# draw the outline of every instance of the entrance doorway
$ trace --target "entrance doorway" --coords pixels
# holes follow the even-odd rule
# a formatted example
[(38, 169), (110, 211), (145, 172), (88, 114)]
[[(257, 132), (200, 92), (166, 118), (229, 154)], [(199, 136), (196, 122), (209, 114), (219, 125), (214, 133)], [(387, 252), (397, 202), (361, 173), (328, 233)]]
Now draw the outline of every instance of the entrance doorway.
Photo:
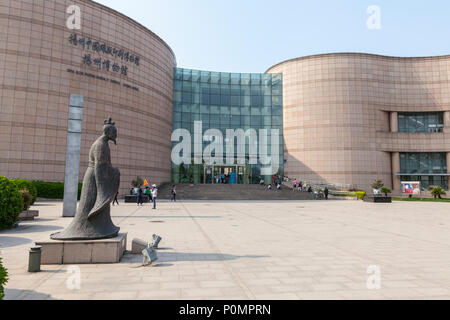
[(245, 166), (239, 165), (205, 165), (204, 168), (204, 183), (209, 184), (223, 183), (224, 184), (244, 184), (249, 182), (244, 178), (246, 177)]

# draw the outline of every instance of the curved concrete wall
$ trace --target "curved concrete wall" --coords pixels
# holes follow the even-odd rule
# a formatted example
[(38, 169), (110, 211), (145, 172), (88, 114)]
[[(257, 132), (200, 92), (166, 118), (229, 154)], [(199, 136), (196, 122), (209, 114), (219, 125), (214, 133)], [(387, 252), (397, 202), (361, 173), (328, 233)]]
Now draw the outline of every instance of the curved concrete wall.
[[(111, 115), (118, 129), (118, 146), (111, 145), (112, 163), (121, 170), (121, 193), (129, 190), (131, 180), (138, 175), (157, 183), (170, 180), (170, 162), (173, 97), (173, 69), (176, 64), (174, 54), (167, 44), (148, 29), (120, 13), (91, 1), (84, 0), (70, 1), (43, 0), (39, 1), (5, 0), (0, 3), (0, 174), (13, 178), (18, 177), (51, 181), (63, 181), (64, 177), (69, 98), (70, 94), (81, 94), (85, 96), (82, 130), (80, 182), (86, 168), (90, 145), (101, 133), (104, 119)], [(92, 40), (140, 57), (139, 64), (119, 58), (115, 55), (85, 49), (68, 41), (71, 33), (76, 33), (78, 37)], [(81, 8), (81, 30), (70, 30), (66, 28), (67, 7), (74, 4)], [(82, 63), (86, 53), (95, 58), (111, 61), (110, 70)], [(128, 68), (126, 76), (111, 69), (114, 62)], [(83, 72), (83, 76), (67, 70)]]
[(271, 67), (267, 72), (283, 73), (283, 80), (285, 159), (285, 172), (287, 176), (307, 181), (354, 185), (367, 190), (374, 179), (382, 179), (389, 188), (394, 184), (398, 152), (450, 151), (450, 136), (448, 113), (445, 113), (446, 124), (443, 133), (395, 133), (396, 119), (396, 112), (404, 111), (417, 112), (450, 110), (450, 56), (417, 58), (402, 58), (363, 54), (342, 53), (311, 56), (289, 60)]

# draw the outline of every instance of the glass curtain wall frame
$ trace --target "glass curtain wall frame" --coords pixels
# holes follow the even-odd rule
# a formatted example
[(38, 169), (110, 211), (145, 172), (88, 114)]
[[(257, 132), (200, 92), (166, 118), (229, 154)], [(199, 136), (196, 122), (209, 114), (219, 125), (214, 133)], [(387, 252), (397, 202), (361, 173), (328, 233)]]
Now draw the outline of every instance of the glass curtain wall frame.
[[(283, 175), (283, 136), (282, 127), (283, 123), (282, 98), (282, 74), (258, 74), (213, 72), (178, 68), (174, 68), (174, 87), (173, 130), (180, 128), (186, 129), (193, 134), (194, 128), (194, 121), (202, 121), (202, 133), (209, 129), (219, 129), (223, 136), (225, 145), (226, 129), (241, 129), (245, 131), (249, 129), (255, 129), (258, 137), (260, 129), (268, 129), (268, 153), (270, 157), (271, 147), (270, 129), (278, 129), (279, 135), (279, 169), (277, 174)], [(204, 164), (193, 165), (193, 158), (190, 164), (179, 166), (172, 164), (172, 182), (177, 183), (185, 183), (191, 179), (196, 183), (201, 183), (205, 178)], [(249, 169), (249, 175), (246, 180), (252, 182), (257, 182), (252, 176), (261, 174), (261, 166), (252, 164)], [(249, 141), (245, 139), (246, 166), (248, 165), (249, 157)], [(235, 164), (238, 151), (237, 138), (234, 142)], [(210, 143), (204, 140), (201, 146), (202, 151)], [(263, 177), (267, 182), (272, 181), (271, 176)], [(225, 152), (225, 147), (223, 163), (226, 166)], [(194, 141), (192, 141), (192, 150), (194, 150)], [(178, 143), (174, 141), (173, 146)], [(194, 169), (197, 165), (199, 169)]]

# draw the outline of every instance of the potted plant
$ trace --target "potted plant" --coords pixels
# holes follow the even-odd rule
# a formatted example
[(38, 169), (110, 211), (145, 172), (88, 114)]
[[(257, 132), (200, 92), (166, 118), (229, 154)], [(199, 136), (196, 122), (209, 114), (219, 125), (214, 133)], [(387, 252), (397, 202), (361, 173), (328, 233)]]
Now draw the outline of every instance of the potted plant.
[(373, 182), (371, 186), (373, 190), (373, 194), (376, 196), (382, 195), (380, 190), (384, 185), (381, 180), (377, 180)]
[(367, 194), (363, 199), (363, 201), (370, 202), (390, 203), (393, 200), (387, 195), (392, 192), (391, 191), (387, 186), (386, 188), (381, 180), (375, 180), (371, 185), (371, 186), (373, 190), (373, 196), (369, 196)]

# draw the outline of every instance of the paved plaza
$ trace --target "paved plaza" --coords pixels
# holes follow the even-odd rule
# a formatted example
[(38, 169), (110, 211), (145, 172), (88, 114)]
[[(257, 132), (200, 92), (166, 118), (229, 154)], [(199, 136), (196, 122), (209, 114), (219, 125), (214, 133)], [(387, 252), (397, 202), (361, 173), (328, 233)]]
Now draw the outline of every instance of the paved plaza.
[[(152, 210), (149, 204), (139, 207), (134, 204), (122, 204), (111, 208), (113, 222), (120, 227), (122, 232), (128, 232), (128, 251), (133, 237), (150, 241), (153, 232), (162, 236), (157, 262), (149, 266), (141, 266), (142, 256), (127, 253), (119, 264), (80, 265), (80, 288), (73, 287), (74, 268), (67, 265), (43, 265), (40, 273), (27, 273), (28, 249), (36, 240), (49, 240), (49, 235), (66, 227), (72, 218), (61, 218), (62, 202), (39, 202), (32, 208), (40, 210), (40, 217), (34, 221), (22, 222), (18, 228), (0, 232), (0, 248), (10, 279), (6, 286), (6, 299), (450, 299), (450, 206), (446, 203), (395, 202), (391, 204), (378, 204), (347, 200), (324, 201), (272, 201), (268, 202), (238, 201), (159, 202), (157, 210)], [(368, 289), (367, 281), (373, 274), (366, 271), (380, 270), (380, 289)]]

